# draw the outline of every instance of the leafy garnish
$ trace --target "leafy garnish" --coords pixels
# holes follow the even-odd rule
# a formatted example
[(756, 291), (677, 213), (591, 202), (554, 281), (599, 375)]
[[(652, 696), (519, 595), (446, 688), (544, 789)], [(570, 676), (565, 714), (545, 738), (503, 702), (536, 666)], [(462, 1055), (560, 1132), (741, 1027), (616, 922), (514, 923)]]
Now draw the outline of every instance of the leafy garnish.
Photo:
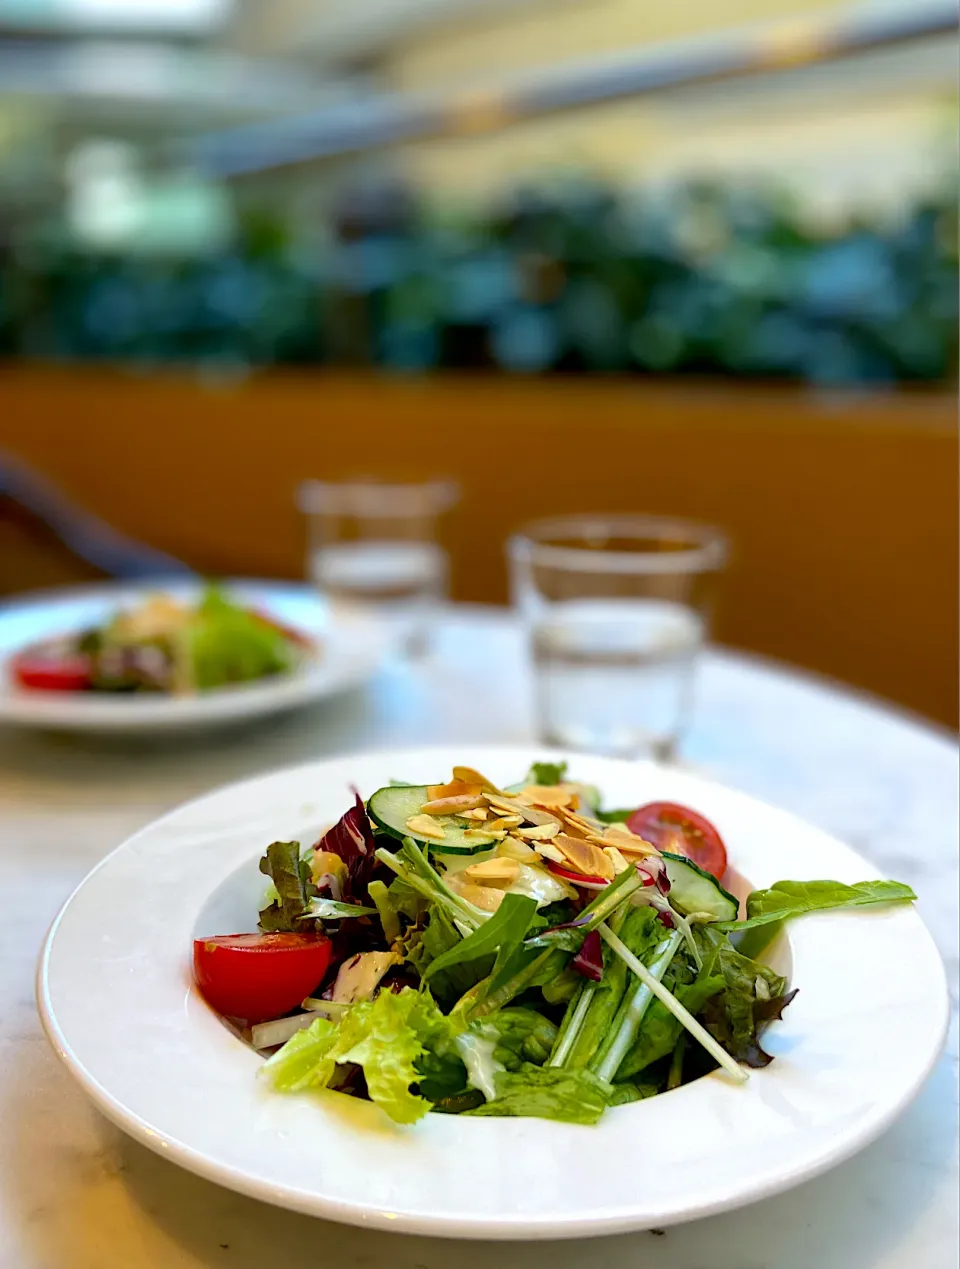
[(916, 895), (910, 887), (898, 882), (887, 880), (867, 881), (849, 885), (833, 881), (779, 881), (768, 889), (755, 891), (748, 896), (746, 904), (746, 920), (721, 923), (716, 928), (730, 933), (746, 930), (813, 912), (840, 908), (915, 901)]
[(595, 812), (596, 818), (605, 823), (609, 824), (624, 823), (629, 820), (634, 813), (635, 808), (631, 809), (613, 809), (608, 811), (598, 810)]
[(295, 841), (277, 842), (271, 844), (259, 864), (260, 872), (270, 877), (277, 897), (259, 913), (260, 928), (267, 932), (304, 930), (303, 921), (309, 897), (308, 866), (300, 858), (300, 844)]
[(555, 786), (563, 782), (568, 766), (566, 762), (558, 763), (532, 763), (527, 779), (527, 783), (545, 787)]
[(504, 897), (497, 910), (485, 924), (441, 955), (428, 966), (424, 975), (424, 981), (429, 982), (433, 975), (456, 965), (469, 962), (486, 955), (497, 953), (498, 961), (505, 962), (522, 941), (536, 912), (536, 901), (528, 896), (507, 893)]
[(353, 1064), (362, 1068), (369, 1096), (397, 1123), (413, 1123), (429, 1111), (432, 1103), (411, 1088), (421, 1079), (417, 1063), (428, 1050), (442, 1058), (451, 1045), (455, 1029), (439, 1010), (429, 994), (406, 987), (399, 992), (381, 991), (373, 1000), (356, 1003), (336, 1025), (321, 1018), (296, 1035), (262, 1066), (262, 1073), (279, 1091), (290, 1092), (331, 1084), (336, 1066)]
[(594, 1124), (599, 1120), (608, 1103), (608, 1090), (586, 1071), (574, 1071), (525, 1063), (518, 1070), (499, 1072), (495, 1078), (495, 1098), (466, 1113), (475, 1116), (531, 1116), (569, 1123)]

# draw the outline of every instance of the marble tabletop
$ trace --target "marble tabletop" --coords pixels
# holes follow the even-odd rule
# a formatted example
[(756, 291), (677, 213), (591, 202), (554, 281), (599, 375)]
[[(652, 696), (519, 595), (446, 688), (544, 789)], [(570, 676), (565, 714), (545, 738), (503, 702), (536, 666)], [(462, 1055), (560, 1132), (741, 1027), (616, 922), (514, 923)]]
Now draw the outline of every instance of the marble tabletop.
[[(884, 1136), (856, 1158), (787, 1194), (734, 1213), (664, 1230), (579, 1243), (463, 1244), (340, 1227), (271, 1208), (196, 1178), (124, 1137), (91, 1107), (43, 1040), (35, 1010), (32, 975), (43, 934), (61, 903), (92, 865), (133, 831), (177, 803), (224, 782), (289, 763), (351, 750), (435, 741), (527, 741), (532, 738), (529, 682), (518, 633), (505, 615), (492, 610), (452, 610), (424, 661), (389, 665), (367, 689), (286, 718), (220, 736), (162, 742), (106, 740), (0, 731), (0, 1269), (255, 1269), (325, 1265), (335, 1269), (574, 1269), (586, 1253), (595, 1269), (855, 1269), (954, 1269), (958, 1262), (957, 1039), (953, 1029), (946, 1053), (916, 1102)], [(851, 843), (887, 874), (911, 883), (946, 963), (955, 1000), (958, 986), (957, 923), (958, 762), (954, 737), (830, 684), (759, 661), (714, 650), (703, 660), (696, 718), (682, 758), (713, 776), (793, 811)]]

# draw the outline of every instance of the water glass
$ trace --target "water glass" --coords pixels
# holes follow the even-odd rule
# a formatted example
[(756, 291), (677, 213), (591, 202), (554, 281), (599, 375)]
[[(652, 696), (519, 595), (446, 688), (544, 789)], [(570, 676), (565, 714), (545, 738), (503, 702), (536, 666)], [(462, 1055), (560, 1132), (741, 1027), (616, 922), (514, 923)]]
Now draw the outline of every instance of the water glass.
[(340, 482), (309, 481), (300, 486), (298, 502), (309, 523), (308, 572), (317, 586), (332, 604), (367, 609), (385, 622), (407, 653), (418, 654), (426, 648), (431, 620), (448, 593), (449, 558), (437, 540), (438, 517), (456, 503), (459, 491), (453, 482), (387, 483), (367, 478)]
[(534, 668), (539, 734), (542, 742), (614, 756), (650, 756), (663, 761), (671, 759), (690, 718), (697, 658), (707, 636), (716, 580), (727, 558), (726, 540), (717, 529), (685, 521), (625, 515), (580, 515), (540, 521), (526, 527), (507, 542), (513, 600), (528, 629)]

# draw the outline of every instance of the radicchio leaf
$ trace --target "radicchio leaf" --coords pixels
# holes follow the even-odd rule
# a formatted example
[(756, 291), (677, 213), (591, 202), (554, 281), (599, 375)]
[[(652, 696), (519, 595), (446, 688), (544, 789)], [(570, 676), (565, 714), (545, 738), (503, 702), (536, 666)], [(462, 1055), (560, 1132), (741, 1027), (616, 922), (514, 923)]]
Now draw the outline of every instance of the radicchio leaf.
[(587, 935), (581, 948), (571, 962), (571, 968), (584, 977), (596, 982), (601, 981), (603, 974), (602, 942), (598, 931), (592, 930)]
[(361, 897), (371, 877), (376, 864), (373, 832), (360, 794), (355, 790), (355, 805), (348, 810), (334, 826), (324, 833), (315, 845), (314, 850), (329, 852), (339, 857), (346, 866), (347, 874), (340, 897), (345, 900)]

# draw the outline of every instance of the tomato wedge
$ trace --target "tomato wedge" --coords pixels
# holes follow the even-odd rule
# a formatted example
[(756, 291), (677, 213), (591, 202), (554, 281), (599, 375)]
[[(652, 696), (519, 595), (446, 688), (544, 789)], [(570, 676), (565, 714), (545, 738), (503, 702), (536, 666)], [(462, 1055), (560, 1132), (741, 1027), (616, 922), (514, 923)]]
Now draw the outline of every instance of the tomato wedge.
[(207, 1002), (219, 1013), (254, 1024), (276, 1018), (287, 1013), (315, 990), (323, 978), (331, 959), (331, 941), (322, 935), (276, 932), (272, 933), (223, 935), (194, 941), (193, 963), (196, 983)]
[(687, 857), (705, 871), (722, 881), (727, 868), (727, 853), (722, 838), (711, 822), (696, 812), (678, 804), (662, 801), (646, 804), (635, 811), (626, 822), (628, 828), (661, 850)]
[(25, 652), (13, 658), (11, 664), (12, 677), (19, 686), (30, 689), (50, 691), (80, 691), (90, 687), (90, 659), (78, 653), (57, 653), (38, 649)]

